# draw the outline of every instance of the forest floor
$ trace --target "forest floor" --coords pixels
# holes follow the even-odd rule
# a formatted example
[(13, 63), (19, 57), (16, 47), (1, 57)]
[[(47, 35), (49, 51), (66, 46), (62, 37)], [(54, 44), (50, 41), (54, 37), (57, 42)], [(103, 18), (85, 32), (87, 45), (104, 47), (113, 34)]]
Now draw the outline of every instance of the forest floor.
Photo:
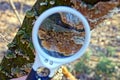
[[(113, 60), (116, 61), (120, 62), (120, 13), (118, 13), (113, 16), (113, 17), (106, 20), (101, 24), (97, 26), (93, 31), (92, 29), (92, 34), (91, 43), (89, 49), (92, 49), (94, 55), (96, 55), (98, 53), (102, 53), (107, 55), (111, 55), (113, 54), (111, 53), (110, 54), (107, 52), (111, 50), (111, 52), (113, 51), (116, 53), (112, 53), (114, 54), (114, 57), (111, 59), (115, 59)], [(17, 32), (20, 27), (20, 24), (18, 20), (9, 3), (8, 0), (0, 0), (0, 63), (2, 59), (7, 50), (7, 44), (11, 42), (14, 38)], [(24, 18), (24, 17), (26, 10), (31, 8), (35, 1), (36, 0), (26, 0), (24, 3), (24, 0), (13, 0), (18, 11), (21, 19), (22, 21)]]

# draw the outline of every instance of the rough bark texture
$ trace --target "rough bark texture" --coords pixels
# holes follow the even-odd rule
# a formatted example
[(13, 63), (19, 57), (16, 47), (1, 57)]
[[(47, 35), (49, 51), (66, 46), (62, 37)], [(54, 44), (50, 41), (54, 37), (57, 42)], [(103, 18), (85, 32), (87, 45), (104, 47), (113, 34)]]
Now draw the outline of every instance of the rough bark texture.
[[(4, 58), (1, 64), (0, 65), (0, 80), (6, 80), (12, 78), (19, 77), (29, 73), (31, 66), (34, 61), (34, 50), (31, 39), (31, 33), (34, 21), (36, 20), (36, 16), (38, 16), (44, 11), (49, 8), (53, 7), (54, 6), (60, 6), (58, 5), (66, 6), (70, 6), (75, 8), (83, 14), (88, 20), (90, 24), (91, 28), (92, 29), (101, 22), (105, 19), (109, 17), (110, 16), (106, 16), (109, 12), (111, 10), (115, 7), (119, 5), (120, 3), (120, 2), (116, 1), (113, 2), (109, 0), (110, 1), (102, 2), (97, 2), (97, 3), (93, 5), (89, 4), (89, 1), (87, 4), (78, 0), (56, 0), (55, 3), (56, 4), (51, 5), (51, 4), (40, 6), (40, 3), (44, 2), (44, 0), (37, 0), (37, 1), (31, 10), (27, 12), (21, 28), (19, 30), (13, 41), (8, 45), (9, 49)], [(48, 4), (50, 1), (52, 0), (48, 0)]]

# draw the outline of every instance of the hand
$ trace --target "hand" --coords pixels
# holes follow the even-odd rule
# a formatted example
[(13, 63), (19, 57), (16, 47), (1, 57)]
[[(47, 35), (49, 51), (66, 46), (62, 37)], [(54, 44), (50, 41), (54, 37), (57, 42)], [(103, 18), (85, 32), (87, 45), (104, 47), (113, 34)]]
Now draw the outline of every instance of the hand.
[(23, 77), (11, 79), (12, 80), (26, 80), (27, 76), (23, 76)]

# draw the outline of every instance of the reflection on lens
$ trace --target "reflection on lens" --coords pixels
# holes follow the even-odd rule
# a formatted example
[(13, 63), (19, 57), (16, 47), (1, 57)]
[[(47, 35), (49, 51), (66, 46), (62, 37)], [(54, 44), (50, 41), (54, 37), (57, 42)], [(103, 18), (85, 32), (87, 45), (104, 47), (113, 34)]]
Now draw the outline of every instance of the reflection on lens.
[(75, 15), (68, 13), (58, 13), (51, 15), (51, 16), (44, 20), (41, 26), (40, 25), (39, 33), (38, 33), (40, 41), (40, 45), (42, 46), (44, 51), (48, 54), (54, 57), (63, 57), (63, 56), (65, 57), (70, 56), (74, 54), (81, 48), (84, 43), (84, 38), (85, 34), (83, 26), (81, 22)]

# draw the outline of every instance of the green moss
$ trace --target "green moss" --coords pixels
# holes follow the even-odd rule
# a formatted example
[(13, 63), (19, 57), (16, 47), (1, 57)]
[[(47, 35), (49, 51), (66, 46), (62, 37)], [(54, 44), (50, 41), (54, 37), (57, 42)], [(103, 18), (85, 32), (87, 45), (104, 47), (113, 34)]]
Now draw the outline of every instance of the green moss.
[(98, 63), (96, 67), (96, 71), (97, 75), (98, 75), (102, 74), (100, 75), (112, 76), (112, 72), (113, 74), (115, 72), (115, 68), (116, 64), (112, 62), (112, 61), (107, 58), (101, 58), (100, 62)]

